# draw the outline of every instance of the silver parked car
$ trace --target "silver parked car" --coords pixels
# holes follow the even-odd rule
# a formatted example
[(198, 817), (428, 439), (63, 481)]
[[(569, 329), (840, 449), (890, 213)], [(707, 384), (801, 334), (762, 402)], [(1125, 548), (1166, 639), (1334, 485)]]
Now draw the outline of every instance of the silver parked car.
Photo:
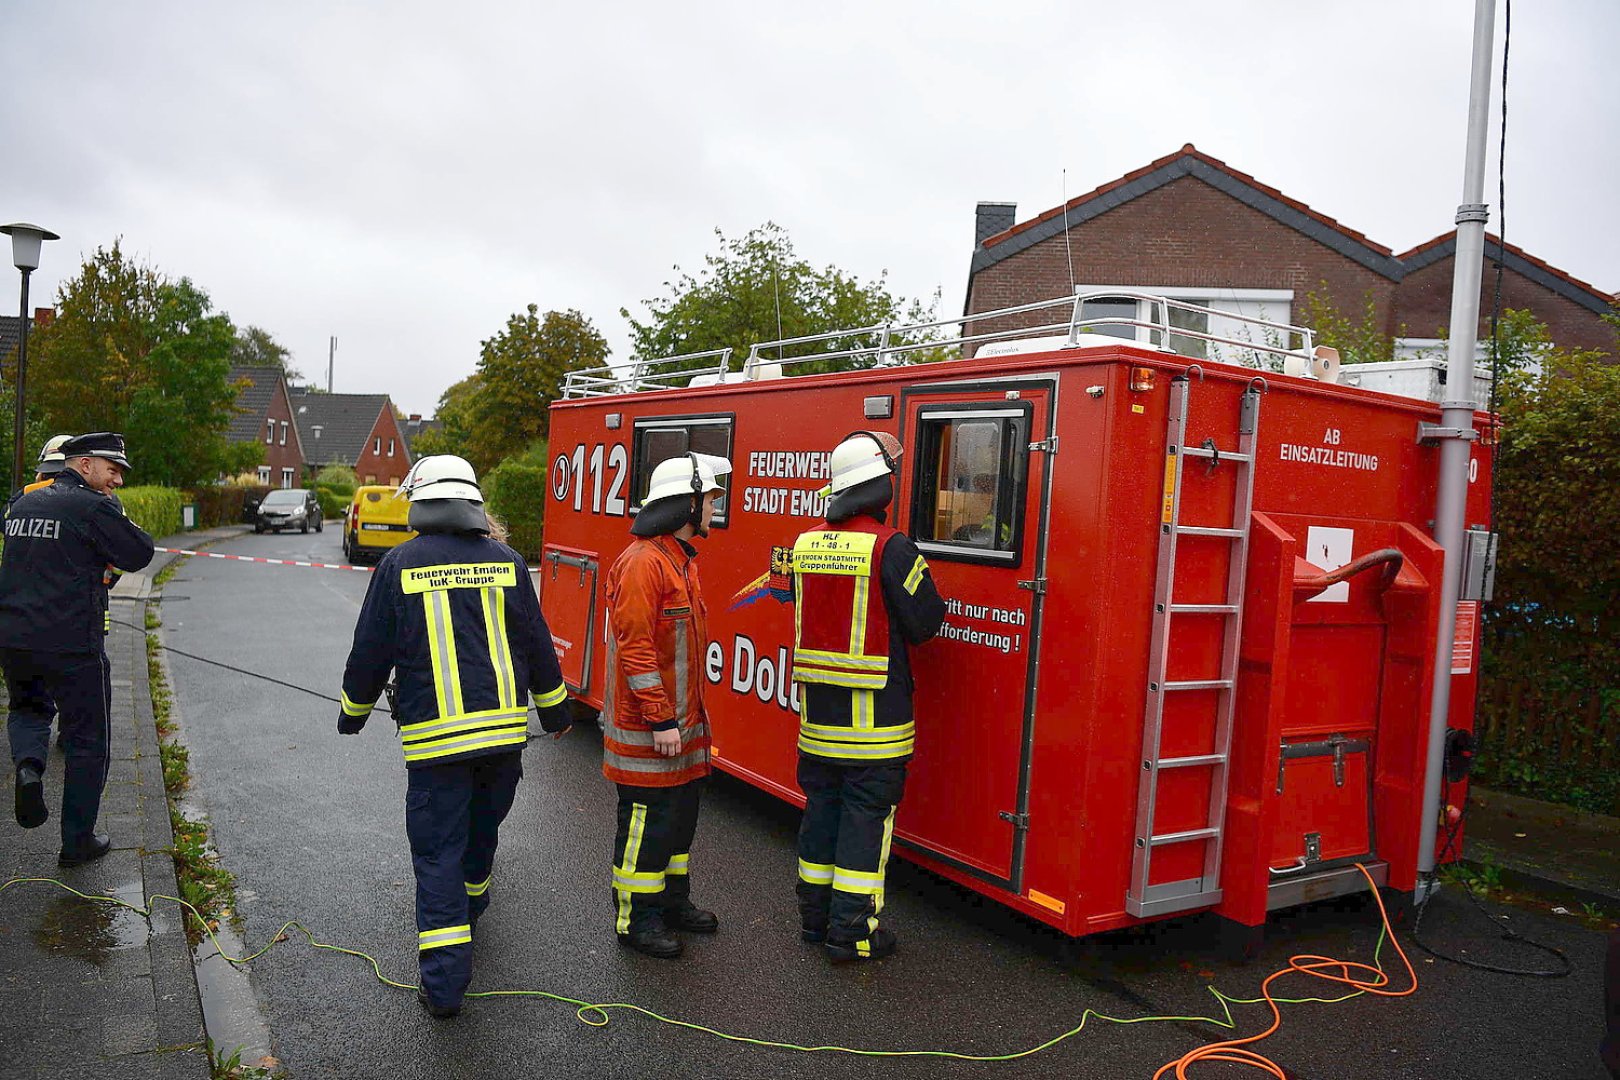
[(323, 529), (322, 513), (317, 496), (309, 489), (280, 489), (268, 493), (259, 505), (254, 527), (256, 533), (295, 528), (304, 533), (308, 533), (312, 527), (317, 533)]

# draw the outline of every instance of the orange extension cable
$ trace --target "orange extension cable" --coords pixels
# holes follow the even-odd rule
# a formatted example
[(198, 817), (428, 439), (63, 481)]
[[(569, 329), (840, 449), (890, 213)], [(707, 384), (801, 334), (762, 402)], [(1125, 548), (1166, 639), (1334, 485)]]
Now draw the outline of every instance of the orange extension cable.
[[(1206, 1044), (1161, 1067), (1152, 1080), (1159, 1080), (1173, 1069), (1176, 1080), (1187, 1080), (1187, 1069), (1198, 1062), (1215, 1061), (1245, 1065), (1262, 1070), (1277, 1080), (1288, 1080), (1287, 1073), (1272, 1060), (1246, 1046), (1268, 1038), (1281, 1027), (1281, 1013), (1270, 992), (1270, 984), (1278, 978), (1297, 972), (1349, 986), (1358, 991), (1381, 996), (1398, 997), (1413, 994), (1418, 985), (1414, 969), (1390, 926), (1389, 916), (1376, 885), (1365, 867), (1358, 863), (1356, 867), (1366, 877), (1379, 909), (1387, 935), (1406, 969), (1412, 985), (1402, 990), (1387, 989), (1391, 981), (1385, 971), (1370, 965), (1307, 954), (1290, 957), (1289, 966), (1270, 974), (1262, 984), (1261, 994), (1273, 1013), (1273, 1021), (1267, 1029), (1249, 1037)], [(1357, 978), (1356, 970), (1364, 974)]]

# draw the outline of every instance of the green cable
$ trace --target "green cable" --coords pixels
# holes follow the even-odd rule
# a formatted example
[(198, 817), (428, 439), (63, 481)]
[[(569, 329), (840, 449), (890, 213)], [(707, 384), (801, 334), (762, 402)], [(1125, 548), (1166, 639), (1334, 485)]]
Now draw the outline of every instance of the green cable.
[[(1206, 987), (1220, 1007), (1222, 1016), (1153, 1016), (1129, 1018), (1114, 1017), (1086, 1008), (1076, 1026), (1030, 1048), (1004, 1054), (971, 1054), (946, 1050), (874, 1050), (831, 1045), (809, 1045), (737, 1035), (698, 1023), (669, 1017), (632, 1003), (615, 1002), (593, 1003), (542, 990), (496, 990), (467, 992), (468, 998), (536, 997), (574, 1006), (579, 1021), (590, 1026), (605, 1027), (610, 1021), (609, 1013), (614, 1010), (638, 1014), (656, 1022), (744, 1045), (806, 1053), (835, 1053), (878, 1058), (928, 1057), (974, 1062), (1000, 1062), (1017, 1060), (1043, 1052), (1081, 1033), (1092, 1019), (1123, 1026), (1147, 1023), (1180, 1022), (1208, 1023), (1229, 1030), (1237, 1029), (1231, 1006), (1261, 1004), (1266, 998), (1234, 999), (1213, 986)], [(233, 965), (245, 965), (267, 953), (293, 929), (302, 933), (311, 947), (360, 958), (368, 963), (378, 981), (392, 988), (415, 991), (417, 986), (384, 976), (377, 958), (363, 952), (317, 940), (312, 931), (297, 920), (288, 920), (265, 946), (240, 958), (227, 956), (213, 929), (193, 905), (181, 898), (162, 894), (153, 895), (145, 907), (114, 897), (86, 894), (56, 879), (44, 877), (14, 877), (0, 885), (0, 894), (17, 884), (48, 883), (86, 900), (109, 903), (135, 912), (144, 919), (151, 919), (151, 906), (158, 900), (173, 901), (196, 919), (222, 959)], [(1334, 1004), (1364, 995), (1359, 989), (1338, 997), (1272, 998), (1278, 1004)], [(1380, 957), (1390, 929), (1382, 925), (1373, 958), (1373, 966), (1383, 973)]]

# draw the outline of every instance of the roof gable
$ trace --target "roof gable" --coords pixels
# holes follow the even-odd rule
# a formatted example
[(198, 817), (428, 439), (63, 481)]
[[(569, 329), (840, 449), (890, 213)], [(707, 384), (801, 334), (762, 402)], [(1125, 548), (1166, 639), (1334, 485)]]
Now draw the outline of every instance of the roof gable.
[(389, 407), (387, 394), (335, 394), (294, 391), (289, 398), (307, 460), (313, 464), (322, 465), (336, 462), (352, 466), (357, 462), (383, 410)]
[(970, 275), (1099, 216), (1115, 208), (1183, 178), (1192, 177), (1370, 269), (1396, 281), (1406, 270), (1390, 249), (1382, 245), (1212, 157), (1201, 152), (1189, 143), (1180, 150), (985, 240), (974, 253)]
[(284, 376), (280, 368), (269, 366), (254, 366), (238, 365), (231, 368), (227, 378), (232, 385), (240, 384), (236, 401), (236, 411), (232, 417), (226, 433), (228, 441), (237, 443), (255, 441), (263, 437), (263, 424), (278, 387)]
[[(1500, 261), (1505, 268), (1597, 314), (1608, 314), (1620, 301), (1620, 294), (1611, 297), (1589, 284), (1533, 256), (1514, 245), (1503, 243), (1499, 237), (1485, 233), (1484, 256), (1487, 261)], [(1455, 255), (1458, 232), (1454, 229), (1402, 254), (1399, 258), (1408, 272), (1415, 272)]]

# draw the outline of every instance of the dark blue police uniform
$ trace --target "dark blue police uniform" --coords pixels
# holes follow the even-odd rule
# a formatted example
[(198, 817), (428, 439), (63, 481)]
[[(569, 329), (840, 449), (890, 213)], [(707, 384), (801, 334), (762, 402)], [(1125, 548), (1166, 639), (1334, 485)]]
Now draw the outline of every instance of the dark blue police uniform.
[[(0, 568), (0, 656), (10, 697), (9, 738), (13, 763), (22, 778), (24, 767), (43, 772), (50, 736), (52, 701), (58, 714), (66, 763), (61, 815), (63, 861), (71, 863), (90, 848), (107, 773), (110, 736), (110, 667), (103, 644), (110, 625), (104, 574), (109, 563), (127, 572), (143, 569), (155, 554), (152, 537), (127, 519), (113, 500), (90, 487), (75, 470), (64, 469), (51, 486), (17, 496), (8, 509)], [(122, 438), (103, 435), (109, 446), (78, 450), (123, 463)], [(25, 821), (24, 787), (18, 783), (18, 818), (26, 827), (43, 823), (45, 812), (36, 800), (37, 816)]]
[(397, 672), (395, 708), (408, 775), (406, 822), (416, 879), (421, 990), (438, 1015), (458, 1009), (471, 977), (473, 925), (487, 907), (499, 827), (509, 810), (522, 772), (520, 752), (526, 740), (528, 699), (532, 692), (545, 731), (567, 729), (566, 692), (551, 638), (524, 560), (512, 549), (479, 533), (423, 533), (389, 552), (378, 565), (364, 601), (344, 675), (340, 733), (357, 732), (385, 688), (390, 672)]

